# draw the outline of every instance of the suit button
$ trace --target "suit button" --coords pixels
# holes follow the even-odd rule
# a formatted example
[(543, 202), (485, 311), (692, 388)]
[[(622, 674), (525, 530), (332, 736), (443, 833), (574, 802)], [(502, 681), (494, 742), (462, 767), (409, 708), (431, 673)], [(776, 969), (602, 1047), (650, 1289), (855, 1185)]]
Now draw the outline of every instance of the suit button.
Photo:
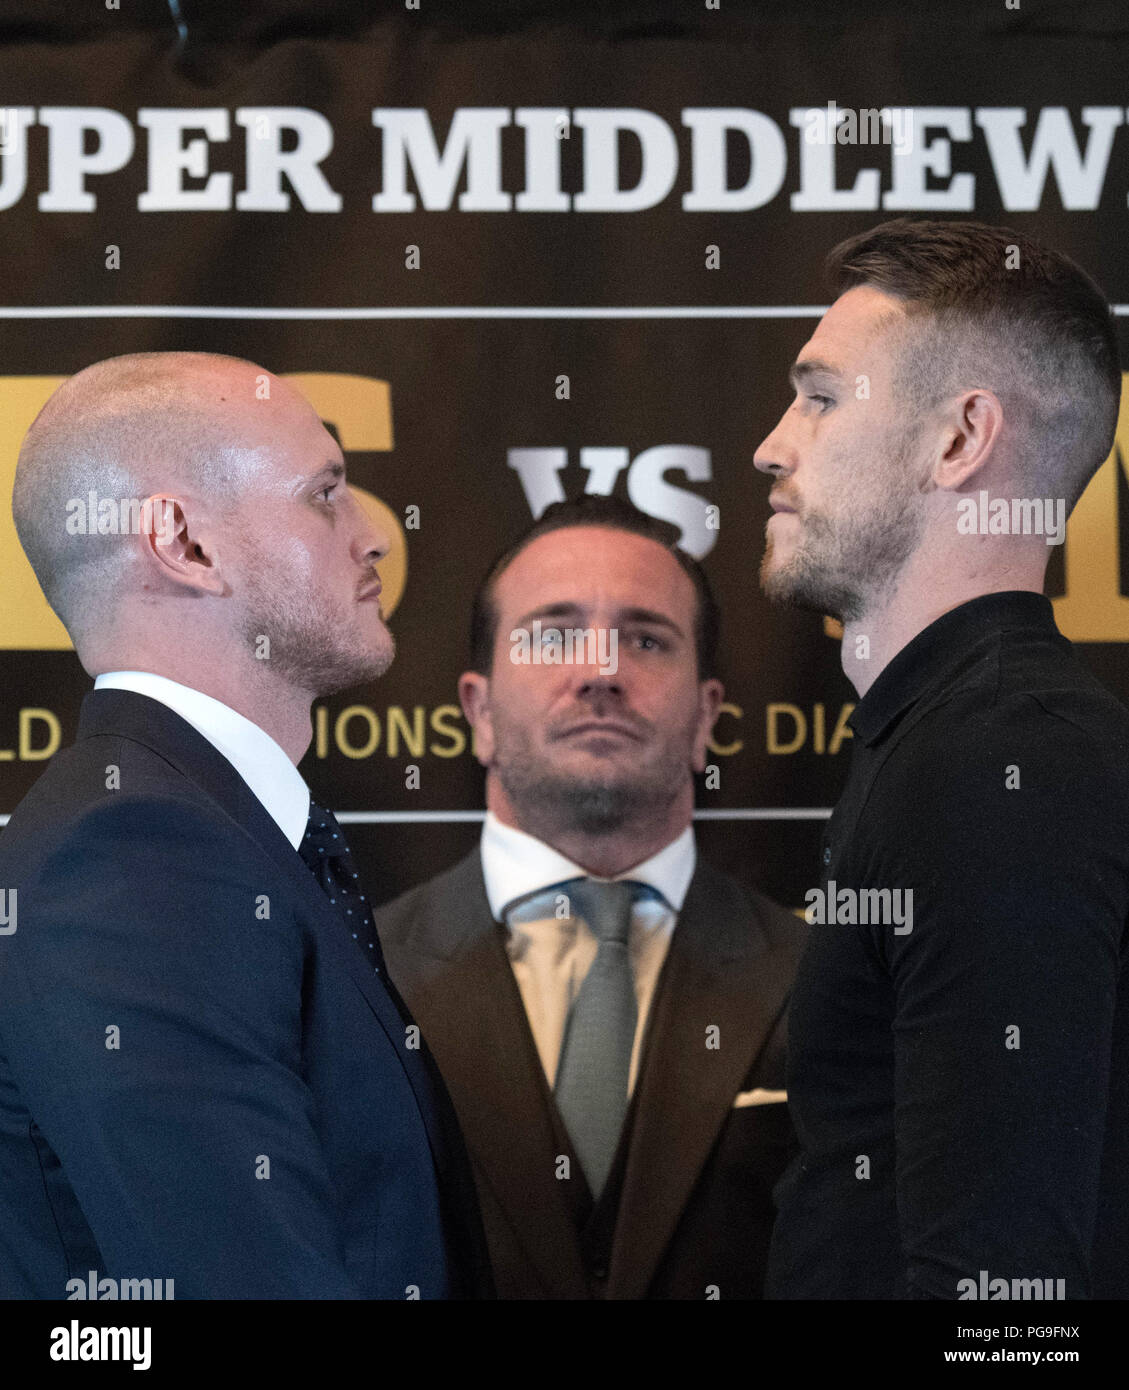
[(829, 865), (831, 861), (832, 853), (830, 845), (824, 847), (823, 854), (823, 861), (824, 865)]
[(606, 1280), (608, 1276), (608, 1269), (606, 1265), (600, 1264), (593, 1267), (591, 1272), (594, 1278), (601, 1281)]

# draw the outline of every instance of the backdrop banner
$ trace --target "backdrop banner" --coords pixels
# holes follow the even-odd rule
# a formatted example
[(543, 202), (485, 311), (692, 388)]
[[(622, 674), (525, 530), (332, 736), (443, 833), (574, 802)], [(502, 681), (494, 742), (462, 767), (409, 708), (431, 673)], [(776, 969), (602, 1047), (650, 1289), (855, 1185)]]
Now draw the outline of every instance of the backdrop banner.
[[(341, 813), (374, 897), (384, 900), (454, 861), (475, 841), (484, 791), (457, 699), (472, 590), (490, 560), (552, 500), (611, 491), (676, 524), (721, 600), (726, 701), (698, 798), (699, 845), (715, 863), (795, 908), (818, 877), (817, 840), (846, 775), (854, 692), (842, 674), (832, 626), (818, 615), (770, 606), (757, 588), (769, 489), (751, 457), (790, 399), (786, 371), (827, 304), (821, 261), (835, 242), (894, 215), (973, 216), (1038, 236), (1082, 262), (1129, 323), (1129, 87), (1115, 37), (1119, 5), (976, 5), (774, 6), (769, 20), (740, 5), (480, 5), (470, 20), (451, 5), (257, 4), (223, 27), (224, 6), (181, 3), (98, 8), (8, 7), (0, 58), (0, 523), (2, 704), (0, 708), (0, 811), (10, 813), (57, 749), (74, 739), (80, 702), (91, 685), (25, 561), (11, 522), (10, 493), (19, 440), (58, 381), (99, 358), (140, 350), (211, 350), (248, 357), (298, 382), (343, 444), (352, 482), (396, 537), (384, 573), (399, 655), (381, 682), (316, 702), (313, 744), (301, 768), (317, 796)], [(1129, 411), (1123, 408), (1117, 444), (1052, 550), (1048, 586), (1059, 623), (1103, 682), (1129, 701)]]

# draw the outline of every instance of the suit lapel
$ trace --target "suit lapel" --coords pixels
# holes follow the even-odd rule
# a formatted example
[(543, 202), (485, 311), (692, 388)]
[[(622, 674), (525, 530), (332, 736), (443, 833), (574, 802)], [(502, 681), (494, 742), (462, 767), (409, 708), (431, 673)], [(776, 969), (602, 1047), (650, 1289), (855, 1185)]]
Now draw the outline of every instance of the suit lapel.
[(549, 1091), (504, 944), (504, 928), (494, 921), (487, 902), (477, 849), (425, 891), (413, 929), (403, 948), (417, 958), (423, 983), (412, 994), (412, 1008), (456, 1103), (467, 1146), (527, 1256), (555, 1298), (588, 1297), (576, 1231), (555, 1168), (562, 1147), (554, 1132)]
[(438, 1169), (446, 1166), (446, 1148), (433, 1100), (432, 1084), (420, 1051), (406, 1047), (405, 1024), (386, 989), (360, 952), (352, 947), (341, 920), (318, 883), (268, 812), (226, 758), (190, 724), (158, 701), (131, 691), (106, 690), (90, 692), (83, 701), (78, 738), (98, 736), (127, 737), (150, 748), (209, 796), (232, 821), (232, 835), (248, 834), (271, 858), (304, 904), (317, 933), (320, 948), (332, 954), (348, 971), (389, 1040), (410, 1082)]
[[(634, 1105), (635, 1120), (630, 1139), (609, 1275), (608, 1298), (643, 1299), (713, 1144), (728, 1117), (732, 1103), (777, 1018), (786, 993), (787, 974), (736, 885), (699, 862), (670, 944), (648, 1027), (648, 1037)], [(710, 1028), (716, 1028), (716, 1047), (706, 1047)]]

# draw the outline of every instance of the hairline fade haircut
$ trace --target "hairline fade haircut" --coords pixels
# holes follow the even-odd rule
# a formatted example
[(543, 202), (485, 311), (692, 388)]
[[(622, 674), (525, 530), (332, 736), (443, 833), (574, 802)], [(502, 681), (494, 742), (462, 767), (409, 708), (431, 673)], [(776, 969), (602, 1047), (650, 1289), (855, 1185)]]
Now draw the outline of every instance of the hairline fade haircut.
[(918, 415), (962, 391), (980, 387), (993, 390), (1018, 438), (1012, 465), (1013, 480), (1038, 496), (1062, 496), (1070, 511), (1113, 446), (1118, 416), (1121, 376), (1115, 324), (1108, 303), (1094, 281), (1073, 260), (1020, 233), (972, 221), (943, 221), (899, 218), (840, 242), (829, 252), (824, 269), (835, 296), (864, 284), (901, 300), (907, 316), (890, 333), (895, 354), (894, 385), (904, 407)]
[(691, 581), (696, 597), (694, 636), (699, 682), (716, 676), (720, 621), (720, 612), (708, 580), (700, 564), (678, 545), (679, 533), (677, 526), (655, 519), (621, 498), (586, 494), (578, 498), (551, 504), (538, 519), (494, 560), (477, 587), (472, 603), (470, 630), (470, 669), (488, 677), (491, 673), (498, 618), (493, 592), (501, 575), (527, 546), (542, 536), (558, 530), (585, 527), (624, 531), (654, 541), (665, 548)]

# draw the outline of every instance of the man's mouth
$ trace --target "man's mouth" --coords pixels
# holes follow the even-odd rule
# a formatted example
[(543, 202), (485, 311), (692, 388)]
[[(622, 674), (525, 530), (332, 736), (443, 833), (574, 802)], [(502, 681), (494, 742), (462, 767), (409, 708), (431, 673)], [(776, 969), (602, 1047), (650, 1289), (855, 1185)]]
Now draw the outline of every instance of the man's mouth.
[(638, 741), (640, 736), (636, 731), (625, 725), (613, 722), (594, 720), (587, 720), (571, 726), (559, 733), (558, 738), (565, 738), (580, 734), (615, 735)]
[(358, 596), (358, 601), (361, 602), (379, 598), (382, 591), (382, 584), (378, 581), (367, 586), (361, 590)]

